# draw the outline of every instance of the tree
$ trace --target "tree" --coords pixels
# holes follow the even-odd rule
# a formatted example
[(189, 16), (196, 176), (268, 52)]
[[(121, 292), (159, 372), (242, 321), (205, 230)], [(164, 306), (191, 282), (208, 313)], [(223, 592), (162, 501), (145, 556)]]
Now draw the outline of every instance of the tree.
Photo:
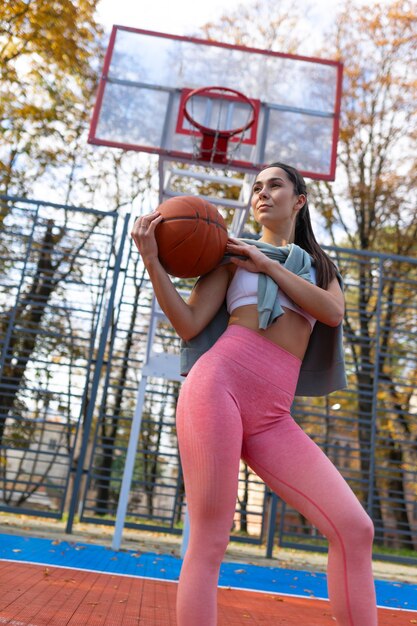
[[(394, 0), (390, 3), (346, 4), (335, 17), (333, 32), (328, 34), (324, 50), (306, 50), (307, 54), (340, 60), (345, 64), (337, 175), (335, 183), (310, 182), (311, 200), (317, 216), (323, 219), (331, 244), (369, 252), (380, 252), (411, 257), (416, 252), (417, 216), (413, 191), (416, 185), (417, 165), (415, 148), (416, 130), (416, 30), (417, 13), (413, 4), (405, 0)], [(397, 382), (410, 375), (417, 381), (405, 358), (394, 364), (390, 354), (397, 354), (404, 342), (402, 330), (411, 326), (412, 309), (400, 305), (413, 297), (404, 280), (404, 271), (412, 271), (406, 262), (386, 260), (382, 270), (365, 262), (346, 268), (347, 278), (354, 286), (353, 295), (347, 294), (350, 305), (346, 317), (346, 339), (352, 355), (352, 383), (357, 389), (357, 407), (351, 399), (350, 410), (357, 414), (361, 478), (366, 484), (372, 473), (370, 454), (375, 410), (378, 414), (377, 437), (387, 437), (387, 452), (378, 450), (379, 458), (393, 473), (386, 490), (397, 494), (397, 521), (404, 538), (404, 546), (411, 547), (403, 474), (401, 490), (397, 467), (411, 462), (406, 448), (415, 437), (410, 406), (416, 397)], [(245, 9), (222, 17), (217, 25), (208, 24), (203, 30), (207, 35), (222, 39), (221, 28), (230, 23), (226, 41), (282, 51), (300, 52), (297, 45), (285, 47), (280, 28), (274, 29), (269, 25), (264, 33), (261, 7), (255, 2)], [(371, 512), (380, 530), (384, 527), (377, 490)], [(291, 32), (295, 42), (302, 42), (297, 19)], [(376, 371), (381, 384), (375, 399), (373, 395)], [(388, 435), (383, 429), (388, 412), (397, 420), (390, 419)], [(307, 41), (314, 45), (312, 36), (303, 39), (304, 50)], [(362, 496), (366, 503), (369, 494), (366, 489)], [(415, 345), (409, 343), (408, 347), (414, 355)]]
[(1, 4), (0, 13), (0, 118), (2, 125), (2, 138), (0, 146), (0, 193), (20, 195), (33, 194), (33, 185), (54, 168), (58, 169), (66, 162), (90, 116), (91, 97), (95, 90), (97, 80), (93, 60), (101, 59), (101, 29), (93, 17), (97, 0), (17, 0)]
[[(101, 27), (95, 20), (95, 10), (99, 0), (17, 0), (1, 4), (0, 11), (0, 119), (2, 131), (0, 138), (0, 194), (36, 197), (57, 202), (114, 210), (132, 202), (141, 191), (142, 181), (154, 173), (155, 165), (151, 159), (138, 158), (138, 154), (88, 145), (87, 138), (96, 93), (98, 78), (104, 57), (103, 34)], [(0, 206), (0, 229), (8, 210), (8, 204)]]
[[(0, 331), (2, 336), (8, 338), (5, 342), (2, 367), (0, 375), (0, 445), (3, 439), (8, 417), (17, 399), (29, 363), (38, 344), (41, 340), (45, 325), (54, 326), (54, 319), (47, 318), (52, 296), (57, 289), (75, 270), (80, 261), (80, 257), (98, 225), (103, 218), (103, 215), (95, 217), (83, 237), (71, 237), (66, 228), (56, 229), (54, 219), (48, 219), (43, 226), (42, 239), (34, 244), (35, 251), (33, 257), (35, 268), (32, 276), (23, 276), (27, 283), (25, 291), (0, 319)], [(58, 329), (60, 320), (56, 320), (55, 324)], [(83, 271), (79, 266), (78, 270), (81, 275)], [(13, 266), (10, 272), (13, 276)]]
[(201, 29), (205, 37), (209, 39), (250, 47), (255, 47), (289, 53), (296, 53), (302, 41), (302, 35), (297, 26), (304, 11), (297, 2), (291, 0), (280, 3), (279, 8), (274, 0), (256, 0), (252, 3), (247, 5), (239, 5), (237, 9), (223, 14), (218, 21), (206, 23)]
[[(412, 255), (416, 248), (417, 214), (412, 199), (417, 177), (417, 157), (413, 142), (416, 136), (416, 107), (417, 86), (415, 80), (416, 61), (415, 57), (417, 12), (410, 2), (395, 0), (391, 5), (355, 6), (347, 5), (338, 17), (332, 52), (345, 63), (337, 181), (333, 184), (316, 183), (314, 188), (316, 207), (324, 218), (334, 244), (344, 239), (350, 247), (399, 255)], [(358, 390), (359, 438), (362, 476), (367, 478), (371, 472), (369, 452), (372, 434), (373, 396), (375, 358), (379, 359), (380, 378), (390, 382), (391, 393), (384, 394), (384, 402), (397, 403), (401, 394), (393, 379), (393, 370), (388, 356), (396, 335), (396, 329), (405, 323), (404, 313), (394, 304), (404, 298), (404, 286), (401, 280), (401, 265), (393, 263), (390, 269), (393, 278), (398, 271), (398, 280), (386, 276), (379, 297), (386, 302), (383, 320), (383, 334), (377, 357), (375, 341), (377, 317), (376, 287), (382, 276), (363, 263), (359, 267), (356, 278), (358, 282), (357, 301), (354, 308), (361, 312), (356, 320), (348, 312), (346, 321), (348, 342), (354, 359)], [(398, 477), (396, 491), (403, 503), (399, 516), (405, 539), (404, 546), (409, 546), (410, 527), (403, 523), (407, 517), (404, 494), (398, 494)], [(391, 461), (402, 461), (403, 451), (400, 442), (390, 436)], [(373, 504), (373, 517), (383, 526), (377, 497)], [(410, 434), (409, 417), (405, 406), (399, 416)]]
[(347, 5), (337, 19), (334, 43), (327, 52), (344, 61), (344, 77), (337, 179), (335, 184), (321, 184), (316, 187), (316, 201), (334, 243), (343, 236), (352, 248), (387, 252), (402, 255), (412, 254), (417, 232), (417, 217), (413, 195), (417, 179), (417, 161), (415, 147), (417, 113), (415, 103), (417, 92), (415, 47), (417, 43), (416, 27), (417, 12), (407, 0), (394, 0), (391, 5), (381, 4), (358, 6)]
[[(62, 2), (46, 0), (17, 0), (2, 4), (0, 11), (0, 118), (2, 122), (2, 135), (0, 141), (0, 193), (26, 196), (41, 195), (69, 204), (105, 206), (106, 210), (114, 210), (132, 202), (150, 186), (150, 165), (120, 151), (100, 150), (87, 144), (87, 133), (97, 84), (98, 68), (102, 61), (102, 32), (94, 17), (97, 0), (66, 0)], [(33, 276), (26, 275), (20, 299), (11, 307), (7, 306), (0, 322), (0, 330), (9, 335), (0, 379), (1, 399), (0, 440), (8, 419), (19, 402), (19, 387), (27, 382), (26, 376), (37, 353), (45, 324), (55, 327), (59, 335), (59, 318), (51, 315), (50, 304), (60, 287), (60, 282), (66, 282), (72, 272), (81, 272), (77, 257), (92, 234), (101, 228), (102, 213), (94, 218), (91, 212), (85, 214), (84, 232), (69, 241), (67, 214), (63, 206), (64, 226), (56, 212), (57, 224), (51, 219), (34, 230), (34, 240), (29, 242), (33, 255)], [(20, 269), (19, 260), (10, 255), (8, 231), (14, 226), (16, 208), (13, 202), (0, 202), (0, 247), (3, 253), (0, 267), (13, 284)]]

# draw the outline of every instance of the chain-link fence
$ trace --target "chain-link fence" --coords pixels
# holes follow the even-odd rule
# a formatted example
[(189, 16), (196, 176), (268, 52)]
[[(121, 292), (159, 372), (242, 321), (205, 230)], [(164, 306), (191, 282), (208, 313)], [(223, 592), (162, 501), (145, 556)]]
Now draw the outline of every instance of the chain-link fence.
[[(417, 468), (417, 399), (416, 392), (417, 366), (417, 304), (416, 299), (417, 277), (417, 263), (415, 259), (343, 249), (328, 250), (337, 262), (345, 279), (346, 311), (344, 341), (349, 387), (345, 390), (321, 399), (296, 399), (294, 412), (300, 424), (335, 463), (373, 519), (375, 526), (375, 550), (381, 557), (402, 552), (403, 558), (413, 558), (412, 552), (417, 546), (416, 472)], [(321, 548), (325, 542), (310, 525), (295, 512), (280, 502), (278, 531), (280, 545)]]
[(95, 357), (95, 343), (109, 281), (114, 279), (110, 265), (115, 237), (117, 214), (11, 198), (1, 198), (0, 269), (0, 300), (1, 306), (0, 329), (1, 352), (0, 363), (0, 510), (62, 517), (79, 433), (82, 424), (86, 397)]
[[(128, 215), (123, 219), (111, 213), (6, 198), (2, 199), (1, 252), (1, 344), (0, 415), (1, 423), (0, 510), (59, 517), (69, 512), (69, 529), (77, 519), (94, 524), (114, 524), (151, 314), (152, 290), (139, 256), (127, 236)], [(375, 521), (377, 553), (387, 558), (412, 561), (417, 542), (416, 457), (417, 300), (417, 260), (339, 248), (327, 250), (337, 262), (346, 282), (345, 350), (349, 387), (326, 398), (297, 398), (293, 413), (300, 424), (336, 464)], [(139, 441), (126, 518), (126, 526), (178, 533), (182, 532), (185, 498), (175, 432), (175, 410), (179, 382), (151, 376), (147, 382)], [(287, 546), (325, 550), (325, 540), (301, 516), (270, 494), (261, 481), (242, 463), (232, 539), (267, 544), (267, 554), (274, 542)], [(160, 351), (178, 353), (179, 342), (170, 326), (161, 321), (155, 334)]]

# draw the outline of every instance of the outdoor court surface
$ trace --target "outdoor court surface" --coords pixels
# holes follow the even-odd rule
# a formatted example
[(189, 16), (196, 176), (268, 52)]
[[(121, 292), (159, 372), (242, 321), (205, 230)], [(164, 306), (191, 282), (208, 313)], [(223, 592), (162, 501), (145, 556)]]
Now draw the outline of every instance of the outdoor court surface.
[[(0, 534), (0, 625), (21, 626), (169, 626), (175, 626), (175, 603), (176, 587), (181, 561), (174, 556), (130, 551), (115, 552), (106, 547), (88, 544)], [(224, 563), (221, 570), (219, 598), (219, 626), (334, 626), (328, 606), (325, 574), (237, 563)], [(417, 623), (417, 585), (377, 580), (376, 584), (379, 609), (379, 626), (403, 626)]]

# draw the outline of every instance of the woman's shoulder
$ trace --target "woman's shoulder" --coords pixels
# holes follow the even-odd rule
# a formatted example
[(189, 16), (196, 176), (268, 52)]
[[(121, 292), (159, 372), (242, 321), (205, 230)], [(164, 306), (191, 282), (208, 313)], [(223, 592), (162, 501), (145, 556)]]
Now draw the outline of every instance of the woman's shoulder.
[(225, 264), (224, 263), (217, 266), (209, 272), (199, 277), (196, 282), (195, 286), (199, 285), (216, 283), (229, 285), (235, 273), (237, 266), (230, 262)]

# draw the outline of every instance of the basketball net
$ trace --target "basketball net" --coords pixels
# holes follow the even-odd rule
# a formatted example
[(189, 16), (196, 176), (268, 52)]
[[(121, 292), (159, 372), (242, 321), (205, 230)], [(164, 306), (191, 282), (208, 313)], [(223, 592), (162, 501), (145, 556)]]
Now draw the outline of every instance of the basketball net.
[[(193, 142), (193, 155), (195, 159), (207, 162), (211, 164), (217, 163), (226, 164), (231, 160), (229, 155), (235, 153), (240, 147), (244, 139), (245, 131), (249, 129), (255, 121), (255, 108), (253, 104), (245, 95), (238, 91), (223, 87), (206, 87), (190, 92), (184, 103), (184, 115), (192, 125), (200, 131), (201, 135), (192, 134)], [(248, 111), (247, 118), (244, 124), (238, 128), (226, 129), (222, 129), (221, 126), (224, 111), (229, 105), (231, 99), (229, 95), (229, 103), (219, 95), (230, 91), (233, 95), (233, 101), (242, 102), (248, 105)], [(215, 126), (209, 127), (199, 123), (195, 118), (194, 105), (193, 99), (198, 96), (210, 96), (211, 94), (215, 97), (218, 104), (217, 120)], [(236, 138), (234, 142), (229, 142), (232, 137)], [(186, 110), (188, 102), (190, 107), (190, 111)]]

